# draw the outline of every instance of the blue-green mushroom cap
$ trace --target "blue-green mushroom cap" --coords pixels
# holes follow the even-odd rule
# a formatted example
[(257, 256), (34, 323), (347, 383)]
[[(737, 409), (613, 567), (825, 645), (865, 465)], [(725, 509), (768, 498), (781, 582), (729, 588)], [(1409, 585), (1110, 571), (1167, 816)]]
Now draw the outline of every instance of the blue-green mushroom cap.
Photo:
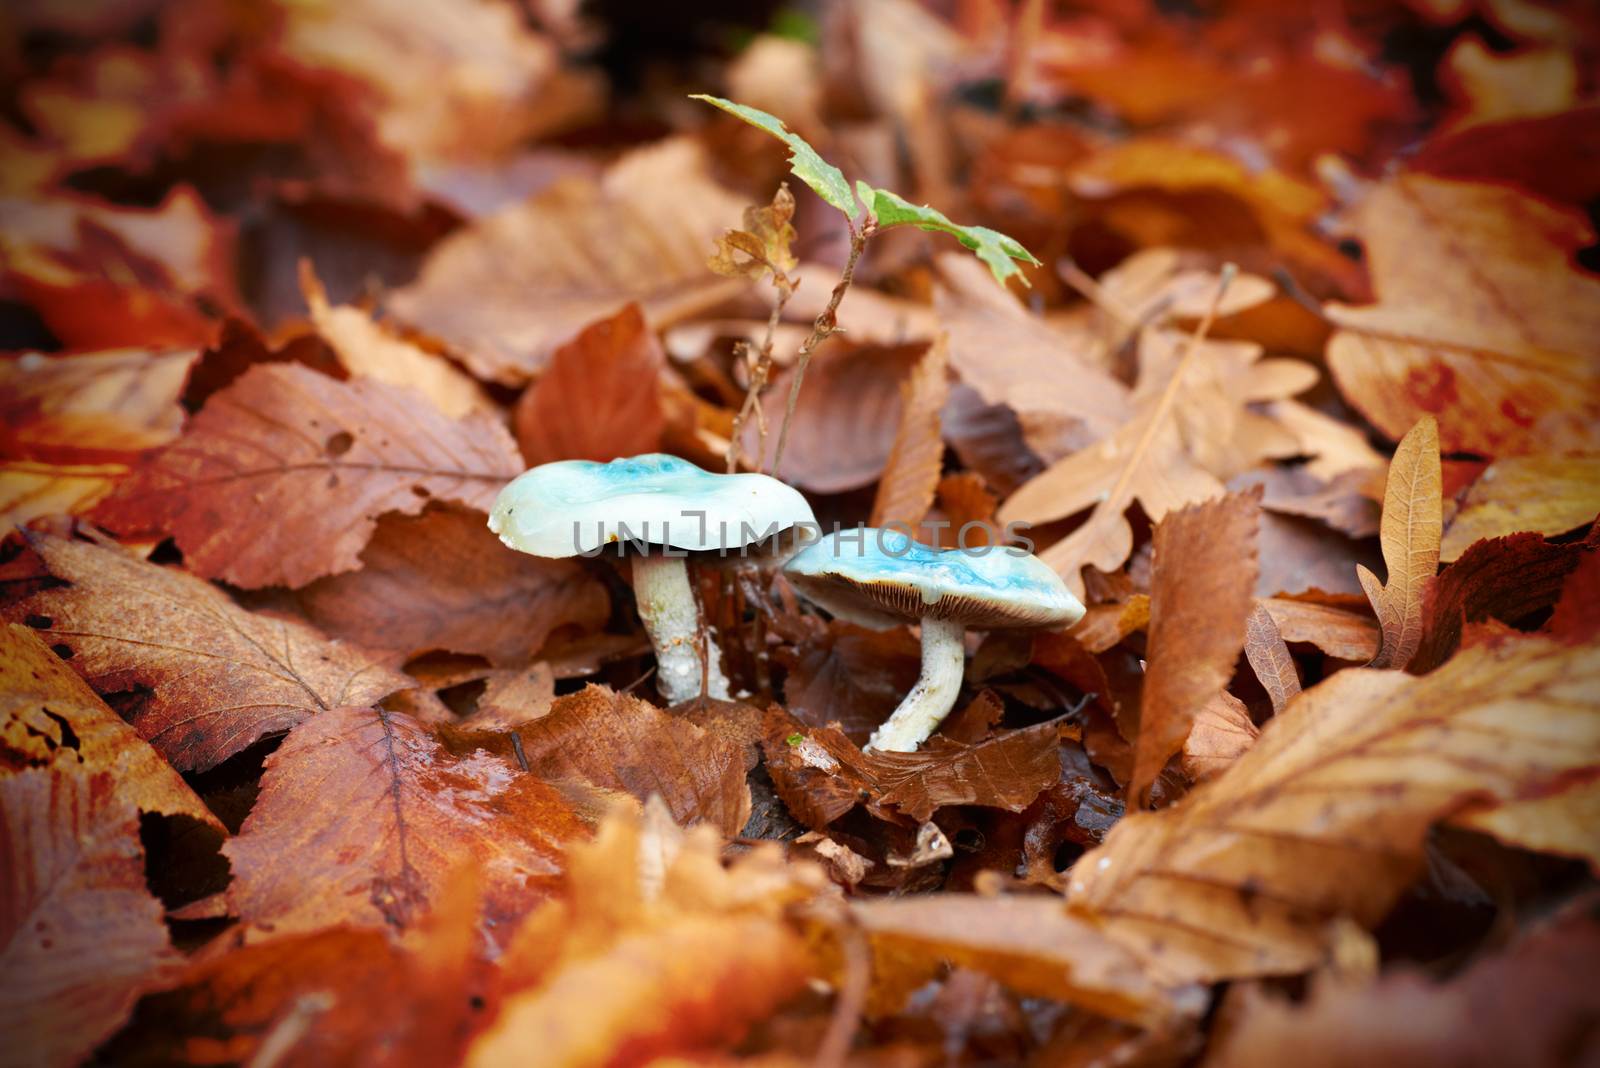
[(691, 551), (732, 550), (756, 544), (796, 525), (816, 526), (812, 510), (798, 490), (762, 474), (715, 474), (672, 455), (653, 453), (603, 463), (583, 460), (557, 461), (532, 468), (508, 483), (498, 496), (488, 520), (489, 527), (510, 548), (537, 556), (558, 558), (591, 553), (612, 544), (631, 542)]
[(987, 546), (988, 550), (932, 549), (893, 529), (863, 528), (833, 532), (801, 551), (785, 565), (784, 574), (808, 598), (841, 619), (881, 629), (901, 621), (938, 618), (981, 629), (1072, 625), (1086, 610), (1050, 567), (1030, 553), (1002, 546)]

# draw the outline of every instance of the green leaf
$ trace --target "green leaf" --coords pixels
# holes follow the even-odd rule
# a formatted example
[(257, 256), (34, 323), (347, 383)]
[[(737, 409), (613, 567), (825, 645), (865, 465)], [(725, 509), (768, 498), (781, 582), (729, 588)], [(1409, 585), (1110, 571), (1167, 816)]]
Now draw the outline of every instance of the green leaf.
[(825, 160), (801, 137), (789, 131), (781, 120), (764, 111), (706, 94), (692, 94), (691, 98), (707, 102), (774, 136), (785, 143), (792, 150), (789, 161), (794, 175), (809, 186), (823, 199), (849, 217), (855, 217), (858, 208), (843, 173)]
[(986, 227), (956, 225), (940, 212), (926, 205), (916, 206), (891, 191), (870, 187), (864, 182), (857, 182), (857, 191), (882, 228), (898, 225), (914, 225), (925, 230), (950, 234), (972, 251), (987, 265), (998, 282), (1004, 285), (1008, 278), (1015, 276), (1027, 287), (1028, 281), (1014, 261), (1037, 265), (1039, 261), (1019, 243), (1008, 236)]

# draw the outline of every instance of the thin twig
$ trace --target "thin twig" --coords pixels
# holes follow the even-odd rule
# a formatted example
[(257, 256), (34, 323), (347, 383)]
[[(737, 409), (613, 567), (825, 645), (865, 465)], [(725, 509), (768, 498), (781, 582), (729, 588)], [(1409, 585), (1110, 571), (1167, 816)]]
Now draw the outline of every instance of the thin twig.
[[(764, 338), (755, 363), (749, 370), (750, 377), (744, 401), (733, 422), (727, 454), (727, 469), (730, 474), (737, 471), (742, 451), (742, 439), (745, 422), (752, 413), (756, 415), (760, 439), (759, 453), (754, 466), (757, 471), (764, 467), (767, 432), (767, 425), (760, 398), (766, 386), (772, 364), (776, 333), (783, 312), (796, 286), (786, 275), (775, 274), (773, 279), (777, 292), (777, 298), (770, 313)], [(744, 350), (748, 354), (748, 343)]]
[(869, 219), (857, 230), (852, 224), (850, 251), (840, 279), (831, 294), (828, 304), (816, 319), (811, 333), (801, 345), (774, 456), (772, 475), (778, 476), (782, 457), (806, 369), (815, 349), (838, 329), (837, 310), (853, 279), (854, 271), (866, 242), (876, 231), (875, 222)]

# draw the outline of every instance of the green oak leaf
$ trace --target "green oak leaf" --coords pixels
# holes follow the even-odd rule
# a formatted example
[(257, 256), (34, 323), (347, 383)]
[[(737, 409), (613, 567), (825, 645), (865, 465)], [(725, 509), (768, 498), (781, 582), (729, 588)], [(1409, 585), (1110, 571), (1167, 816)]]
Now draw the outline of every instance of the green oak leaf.
[(849, 217), (855, 217), (857, 206), (843, 173), (825, 160), (800, 136), (789, 131), (781, 120), (764, 111), (706, 94), (692, 94), (691, 98), (707, 102), (774, 136), (785, 143), (791, 150), (790, 163), (793, 174), (809, 186), (824, 200)]
[(1004, 285), (1009, 277), (1015, 276), (1026, 286), (1031, 285), (1014, 260), (1036, 265), (1040, 262), (1018, 242), (1004, 234), (982, 226), (963, 226), (954, 223), (940, 212), (926, 205), (917, 206), (888, 190), (871, 187), (864, 182), (857, 181), (857, 192), (882, 228), (898, 225), (914, 225), (924, 230), (950, 234), (972, 251), (987, 265), (998, 282)]

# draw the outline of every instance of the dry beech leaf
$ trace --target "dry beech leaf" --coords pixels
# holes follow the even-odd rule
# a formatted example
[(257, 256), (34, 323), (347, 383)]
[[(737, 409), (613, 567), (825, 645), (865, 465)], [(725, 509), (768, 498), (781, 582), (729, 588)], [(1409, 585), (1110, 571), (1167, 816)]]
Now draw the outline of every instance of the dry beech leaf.
[(121, 797), (131, 800), (141, 812), (187, 817), (220, 830), (222, 825), (183, 779), (64, 662), (29, 627), (10, 622), (0, 627), (0, 768), (51, 767), (80, 770), (87, 774), (110, 773)]
[(942, 470), (944, 450), (940, 414), (948, 397), (947, 362), (947, 340), (942, 336), (927, 349), (901, 387), (903, 411), (876, 495), (869, 525), (880, 528), (889, 523), (905, 524), (916, 531), (932, 506)]
[(86, 514), (92, 511), (127, 473), (129, 468), (121, 464), (63, 465), (26, 460), (0, 461), (0, 528), (21, 527), (43, 517)]
[[(921, 343), (891, 347), (865, 346), (835, 339), (821, 347), (807, 370), (785, 448), (781, 478), (813, 493), (838, 493), (868, 486), (880, 477), (890, 457), (905, 408), (901, 385), (913, 375), (927, 347)], [(769, 427), (768, 455), (791, 387), (793, 371), (778, 373), (766, 391)], [(761, 448), (760, 428), (754, 420), (747, 422), (743, 440), (747, 455), (756, 456)]]
[(1380, 634), (1379, 626), (1371, 616), (1311, 601), (1286, 598), (1267, 598), (1257, 602), (1267, 610), (1284, 641), (1309, 643), (1336, 659), (1357, 663), (1370, 661), (1377, 654)]
[(1585, 526), (1600, 515), (1600, 455), (1536, 456), (1502, 458), (1488, 465), (1473, 482), (1445, 530), (1441, 547), (1441, 559), (1446, 562), (1457, 560), (1475, 541), (1521, 532), (1557, 535)]
[(1437, 572), (1441, 531), (1441, 475), (1438, 428), (1432, 416), (1426, 415), (1402, 438), (1390, 467), (1384, 503), (1380, 537), (1388, 577), (1382, 585), (1371, 571), (1359, 564), (1357, 574), (1381, 623), (1380, 648), (1369, 666), (1403, 668), (1413, 659), (1422, 639), (1424, 600)]
[(604, 586), (577, 560), (539, 558), (507, 549), (488, 529), (482, 511), (436, 505), (416, 517), (390, 513), (382, 517), (361, 556), (361, 570), (316, 580), (295, 595), (309, 619), (327, 633), (372, 648), (384, 648), (410, 656), (431, 650), (484, 655), (494, 664), (516, 664), (537, 653), (553, 630), (569, 626), (582, 631), (596, 630), (607, 618), (610, 603)]
[(1590, 1024), (1600, 1009), (1600, 990), (1592, 980), (1593, 962), (1600, 953), (1600, 930), (1591, 896), (1520, 937), (1508, 950), (1481, 957), (1443, 983), (1412, 967), (1401, 967), (1364, 986), (1320, 980), (1303, 1002), (1293, 1005), (1258, 992), (1247, 992), (1233, 1025), (1205, 1063), (1208, 1068), (1272, 1068), (1289, 1063), (1304, 1068), (1340, 1068), (1353, 1064), (1426, 1065), (1453, 1068), (1493, 1064), (1559, 1065), (1593, 1063), (1600, 1049)]
[(318, 334), (328, 343), (345, 369), (352, 375), (372, 378), (395, 386), (408, 387), (424, 395), (446, 416), (455, 420), (476, 412), (497, 416), (497, 407), (480, 385), (441, 356), (426, 351), (392, 333), (360, 308), (346, 305), (330, 306), (326, 292), (307, 260), (301, 262), (300, 285)]
[(1192, 781), (1198, 783), (1214, 778), (1228, 768), (1253, 745), (1259, 733), (1245, 705), (1226, 691), (1221, 691), (1199, 709), (1183, 747), (1181, 765), (1185, 775)]
[(33, 535), (28, 541), (52, 576), (70, 585), (38, 590), (2, 608), (5, 619), (27, 623), (101, 693), (148, 690), (131, 713), (130, 724), (178, 770), (204, 770), (269, 734), (284, 731), (309, 717), (351, 701), (375, 701), (412, 683), (361, 650), (331, 642), (303, 623), (255, 614), (238, 607), (219, 589), (184, 572), (143, 561), (126, 552), (47, 535)]
[(614, 315), (587, 325), (575, 338), (557, 348), (535, 383), (522, 394), (514, 412), (514, 431), (524, 460), (531, 466), (569, 458), (601, 461), (658, 451), (665, 421), (658, 383), (666, 362), (662, 350), (638, 305), (632, 302)]
[[(484, 751), (453, 759), (428, 729), (405, 715), (377, 708), (334, 708), (296, 728), (267, 762), (259, 798), (238, 835), (224, 846), (235, 876), (227, 894), (237, 916), (246, 923), (276, 932), (304, 932), (337, 925), (384, 926), (406, 933), (431, 909), (455, 869), (469, 865), (483, 874), (485, 911), (496, 926), (523, 916), (560, 878), (564, 845), (588, 832), (556, 790)], [(316, 893), (305, 892), (309, 881), (319, 887)]]
[(178, 440), (153, 456), (101, 506), (97, 516), (113, 529), (172, 533), (192, 571), (248, 588), (272, 585), (303, 586), (316, 578), (359, 568), (361, 552), (383, 512), (419, 513), (429, 499), (452, 499), (487, 512), (500, 487), (523, 469), (510, 438), (499, 424), (482, 415), (451, 421), (413, 391), (365, 378), (339, 383), (295, 364), (256, 366), (227, 389), (212, 396)]
[(25, 354), (0, 361), (0, 445), (7, 456), (62, 463), (82, 463), (122, 458), (176, 438), (184, 418), (179, 402), (188, 370), (200, 354), (194, 348), (162, 351), (129, 349), (72, 355)]
[(1081, 620), (1067, 631), (1084, 649), (1093, 654), (1105, 653), (1133, 633), (1149, 629), (1151, 606), (1149, 595), (1135, 594), (1124, 602), (1090, 606)]
[(475, 913), (447, 905), (401, 946), (384, 929), (336, 927), (281, 937), (197, 955), (172, 986), (141, 1001), (130, 1024), (105, 1050), (114, 1063), (144, 1068), (175, 1065), (257, 1064), (279, 1058), (279, 1063), (362, 1064), (385, 1068), (458, 1063), (467, 1033), (476, 1021), (473, 961)]
[(542, 368), (552, 352), (596, 319), (612, 315), (630, 301), (637, 301), (653, 330), (707, 309), (744, 289), (744, 281), (718, 278), (704, 264), (714, 238), (740, 217), (741, 200), (709, 179), (704, 152), (691, 141), (675, 139), (634, 151), (609, 167), (599, 181), (578, 177), (562, 180), (527, 201), (473, 223), (434, 247), (417, 281), (395, 293), (390, 304), (398, 316), (453, 345), (475, 375), (510, 385), (524, 384)]
[(1387, 436), (1398, 437), (1425, 414), (1437, 417), (1445, 452), (1469, 451), (1499, 457), (1545, 453), (1553, 440), (1571, 451), (1600, 451), (1600, 358), (1594, 343), (1600, 335), (1600, 280), (1574, 267), (1573, 252), (1594, 242), (1594, 232), (1580, 213), (1544, 204), (1506, 186), (1451, 181), (1405, 173), (1381, 183), (1362, 205), (1357, 221), (1379, 303), (1364, 307), (1329, 305), (1326, 312), (1338, 327), (1327, 349), (1328, 364), (1343, 395)]
[(1095, 344), (1093, 337), (1064, 333), (1025, 311), (1014, 295), (996, 285), (983, 265), (965, 254), (941, 254), (938, 265), (953, 287), (941, 290), (937, 302), (938, 319), (949, 339), (951, 368), (990, 405), (1005, 405), (1017, 414), (1025, 442), (1040, 456), (1049, 462), (1109, 435), (1134, 415), (1128, 388), (1097, 365), (1084, 352)]
[(640, 800), (659, 793), (679, 823), (708, 822), (729, 835), (736, 835), (749, 817), (751, 806), (743, 748), (712, 732), (626, 693), (615, 693), (603, 686), (591, 685), (580, 692), (557, 699), (547, 714), (519, 729), (527, 760), (534, 773), (547, 778), (579, 777), (604, 788), (622, 791)]
[(142, 987), (158, 983), (180, 960), (171, 948), (160, 905), (146, 887), (137, 809), (110, 774), (94, 774), (61, 766), (23, 770), (0, 778), (0, 1031), (7, 1035), (5, 1061), (19, 1065), (68, 1065), (80, 1063), (126, 1019)]
[(1445, 569), (1429, 589), (1423, 609), (1422, 630), (1418, 650), (1408, 666), (1413, 673), (1422, 674), (1444, 664), (1460, 645), (1464, 625), (1493, 619), (1512, 624), (1553, 605), (1563, 596), (1563, 582), (1580, 564), (1584, 557), (1596, 555), (1593, 546), (1553, 543), (1529, 532), (1476, 543)]
[(895, 983), (895, 970), (934, 971), (942, 961), (989, 974), (1020, 994), (1069, 1002), (1113, 1018), (1151, 1025), (1199, 1007), (1205, 1000), (1162, 988), (1128, 949), (1107, 938), (1092, 923), (1071, 914), (1057, 898), (1040, 896), (985, 897), (968, 894), (945, 893), (852, 903), (849, 917), (867, 936), (878, 956), (874, 978), (878, 984)]
[(1592, 648), (1572, 648), (1546, 639), (1507, 635), (1470, 646), (1427, 677), (1369, 669), (1348, 669), (1304, 692), (1264, 728), (1258, 741), (1224, 773), (1164, 812), (1133, 814), (1117, 824), (1104, 844), (1074, 865), (1070, 904), (1100, 920), (1108, 934), (1138, 951), (1155, 973), (1175, 982), (1295, 973), (1315, 966), (1326, 951), (1330, 919), (1343, 914), (1368, 927), (1379, 922), (1422, 864), (1427, 827), (1470, 798), (1496, 802), (1556, 789), (1600, 761), (1600, 720), (1593, 703), (1600, 661)]
[(1258, 602), (1254, 605), (1246, 619), (1244, 651), (1253, 670), (1270, 698), (1274, 712), (1280, 712), (1301, 689), (1298, 673), (1282, 636), (1270, 612)]
[(1138, 806), (1169, 758), (1181, 749), (1196, 714), (1225, 688), (1245, 641), (1247, 619), (1251, 611), (1256, 567), (1256, 532), (1260, 514), (1260, 492), (1236, 495), (1169, 513), (1155, 529), (1147, 672), (1142, 694), (1133, 776), (1127, 787), (1131, 803)]

